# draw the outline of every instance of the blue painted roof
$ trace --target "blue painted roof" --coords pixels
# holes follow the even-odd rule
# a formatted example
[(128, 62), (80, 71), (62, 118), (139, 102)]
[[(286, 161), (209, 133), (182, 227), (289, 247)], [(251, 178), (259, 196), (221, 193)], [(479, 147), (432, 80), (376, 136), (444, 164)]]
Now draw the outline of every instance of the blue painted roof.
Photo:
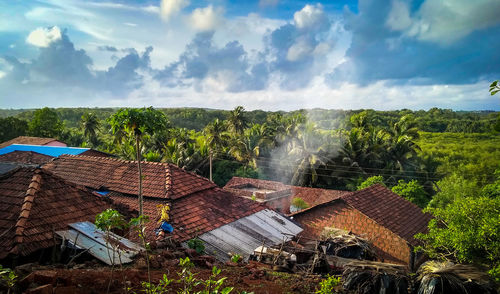
[(0, 149), (0, 155), (8, 153), (15, 151), (31, 151), (50, 156), (57, 157), (64, 154), (74, 155), (78, 155), (90, 149), (88, 148), (71, 147), (51, 146), (30, 145), (18, 144), (13, 144), (6, 147)]

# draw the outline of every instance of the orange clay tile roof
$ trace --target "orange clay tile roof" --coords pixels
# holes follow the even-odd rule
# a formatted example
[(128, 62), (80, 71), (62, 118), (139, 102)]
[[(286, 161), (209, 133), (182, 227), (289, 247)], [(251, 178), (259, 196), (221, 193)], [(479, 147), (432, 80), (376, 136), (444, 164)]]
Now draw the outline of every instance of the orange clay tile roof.
[(48, 162), (54, 158), (54, 157), (46, 155), (31, 151), (14, 151), (12, 152), (0, 155), (0, 162), (12, 162), (32, 164), (43, 164)]
[[(95, 190), (106, 189), (125, 194), (138, 195), (138, 169), (136, 161), (127, 161), (113, 158), (95, 157), (76, 155), (63, 155), (58, 158), (46, 164), (43, 168), (47, 169), (67, 180), (77, 184), (82, 185)], [(143, 196), (163, 199), (177, 199), (196, 192), (216, 187), (216, 184), (207, 179), (168, 163), (142, 162), (143, 188)]]
[(47, 248), (55, 245), (53, 231), (65, 229), (69, 223), (88, 220), (95, 221), (95, 215), (99, 213), (109, 205), (87, 191), (73, 185), (47, 171), (37, 168), (18, 168), (0, 176), (0, 260), (11, 254), (20, 255), (27, 255), (43, 248)]
[[(181, 242), (186, 241), (204, 233), (211, 231), (221, 226), (235, 221), (239, 219), (265, 209), (265, 207), (256, 202), (238, 197), (219, 188), (211, 189), (197, 192), (185, 197), (170, 202), (171, 207), (170, 212), (170, 223), (174, 226), (173, 238)], [(143, 207), (145, 215), (149, 216), (150, 220), (146, 225), (148, 239), (152, 238), (153, 230), (159, 226), (158, 222), (159, 217), (157, 205), (166, 203), (160, 199), (144, 198)], [(136, 196), (128, 196), (121, 194), (112, 192), (109, 197), (116, 203), (124, 204), (128, 206), (130, 210), (138, 210), (138, 201)]]
[(58, 141), (57, 139), (53, 138), (30, 137), (28, 137), (30, 136), (20, 136), (0, 144), (0, 148), (3, 148), (10, 145), (15, 144), (36, 145), (45, 145), (49, 143), (54, 141)]
[(224, 188), (229, 188), (228, 190), (235, 192), (236, 191), (235, 187), (248, 184), (261, 188), (269, 189), (277, 191), (291, 189), (292, 193), (291, 197), (293, 198), (298, 197), (302, 199), (311, 207), (313, 207), (339, 198), (351, 192), (347, 191), (315, 188), (286, 185), (280, 182), (266, 180), (256, 179), (237, 177), (233, 177), (225, 186)]
[(412, 245), (420, 244), (413, 236), (418, 233), (427, 231), (427, 225), (432, 216), (427, 213), (423, 213), (419, 207), (393, 192), (389, 189), (379, 184), (376, 184), (364, 189), (349, 194), (342, 198), (348, 204), (383, 226), (390, 230), (404, 239)]

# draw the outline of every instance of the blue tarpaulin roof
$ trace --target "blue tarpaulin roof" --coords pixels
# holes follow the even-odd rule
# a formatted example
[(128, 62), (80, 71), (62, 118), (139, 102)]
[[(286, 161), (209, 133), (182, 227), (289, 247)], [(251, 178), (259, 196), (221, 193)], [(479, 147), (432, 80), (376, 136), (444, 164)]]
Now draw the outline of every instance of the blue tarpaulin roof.
[(74, 155), (78, 155), (84, 152), (89, 150), (89, 148), (70, 147), (52, 146), (29, 145), (19, 144), (13, 144), (6, 147), (0, 149), (0, 155), (6, 154), (15, 151), (31, 151), (50, 156), (57, 157), (64, 154)]

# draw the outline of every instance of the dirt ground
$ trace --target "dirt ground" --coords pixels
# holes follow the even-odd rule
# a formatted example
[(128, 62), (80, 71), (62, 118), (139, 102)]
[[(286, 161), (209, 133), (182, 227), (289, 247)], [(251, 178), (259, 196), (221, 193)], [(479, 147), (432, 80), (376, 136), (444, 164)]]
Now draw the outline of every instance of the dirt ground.
[[(78, 265), (73, 268), (69, 269), (56, 266), (34, 267), (32, 272), (22, 279), (16, 292), (37, 293), (106, 293), (108, 285), (111, 279), (110, 293), (141, 293), (141, 281), (148, 281), (147, 270), (141, 265), (126, 266), (123, 270), (116, 268), (111, 278), (111, 268), (97, 264)], [(218, 278), (227, 277), (223, 285), (235, 287), (232, 293), (248, 292), (273, 294), (284, 293), (314, 293), (320, 280), (320, 276), (308, 276), (272, 271), (269, 266), (252, 262), (248, 264), (234, 265), (217, 264), (222, 271)], [(172, 265), (163, 265), (161, 269), (155, 269), (151, 271), (151, 283), (157, 283), (166, 273), (169, 279), (179, 279), (178, 274), (182, 269), (172, 261)], [(207, 267), (194, 267), (192, 271), (198, 279), (207, 279), (211, 273), (211, 269)], [(173, 282), (169, 293), (175, 293), (183, 286), (179, 283)]]

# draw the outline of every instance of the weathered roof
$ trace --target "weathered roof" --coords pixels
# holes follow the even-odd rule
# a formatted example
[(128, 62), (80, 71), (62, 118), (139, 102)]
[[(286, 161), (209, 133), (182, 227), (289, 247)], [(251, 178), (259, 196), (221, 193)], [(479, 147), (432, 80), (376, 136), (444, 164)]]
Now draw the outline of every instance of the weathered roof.
[(351, 192), (347, 191), (316, 188), (305, 187), (286, 185), (280, 182), (258, 179), (234, 177), (225, 185), (224, 189), (227, 189), (234, 193), (238, 193), (237, 187), (248, 184), (252, 185), (256, 187), (260, 187), (277, 191), (283, 191), (290, 188), (291, 192), (290, 198), (298, 197), (302, 199), (311, 207), (337, 199), (338, 199), (345, 195)]
[[(169, 203), (171, 206), (170, 213), (171, 223), (174, 228), (173, 237), (177, 240), (182, 242), (193, 238), (199, 235), (235, 221), (239, 219), (264, 209), (266, 208), (256, 202), (238, 197), (219, 188), (215, 188), (196, 192), (186, 197), (179, 198)], [(149, 232), (158, 227), (158, 220), (157, 205), (165, 203), (165, 200), (156, 198), (144, 198), (143, 207), (145, 215), (153, 216), (146, 226)], [(115, 202), (125, 204), (131, 209), (138, 210), (138, 201), (136, 196), (129, 196), (117, 193), (109, 193), (109, 197)]]
[[(43, 167), (67, 180), (96, 190), (100, 190), (105, 189), (126, 194), (138, 195), (138, 169), (136, 161), (128, 161), (111, 158), (82, 156), (63, 155), (47, 164)], [(215, 188), (216, 184), (207, 179), (168, 163), (146, 162), (142, 162), (143, 190), (143, 196), (164, 199), (177, 199), (196, 192), (205, 190)]]
[(221, 261), (227, 261), (231, 258), (230, 253), (239, 254), (246, 260), (253, 252), (256, 248), (263, 245), (266, 246), (278, 245), (285, 241), (290, 240), (302, 231), (302, 228), (287, 218), (274, 211), (266, 209), (241, 218), (235, 221), (200, 235), (197, 237), (205, 242), (205, 250), (216, 256)]
[(413, 245), (417, 245), (418, 241), (413, 236), (418, 233), (426, 231), (428, 223), (432, 216), (427, 213), (423, 213), (419, 207), (393, 192), (381, 184), (376, 184), (367, 188), (348, 194), (342, 198), (346, 203), (358, 210), (381, 225), (393, 232)]
[(54, 158), (54, 157), (47, 155), (46, 155), (31, 151), (14, 151), (12, 152), (0, 155), (0, 161), (3, 162), (15, 162), (19, 163), (38, 164), (43, 164), (48, 162)]
[(28, 137), (30, 136), (20, 136), (0, 144), (0, 148), (3, 148), (10, 145), (15, 144), (40, 145), (45, 145), (51, 142), (58, 141), (57, 139), (53, 138), (30, 137)]
[(65, 229), (69, 223), (87, 220), (94, 220), (96, 215), (106, 208), (108, 204), (85, 190), (67, 182), (47, 171), (37, 168), (22, 167), (0, 175), (0, 259), (10, 254), (28, 255), (40, 249), (54, 246), (54, 238), (53, 234), (55, 230)]

